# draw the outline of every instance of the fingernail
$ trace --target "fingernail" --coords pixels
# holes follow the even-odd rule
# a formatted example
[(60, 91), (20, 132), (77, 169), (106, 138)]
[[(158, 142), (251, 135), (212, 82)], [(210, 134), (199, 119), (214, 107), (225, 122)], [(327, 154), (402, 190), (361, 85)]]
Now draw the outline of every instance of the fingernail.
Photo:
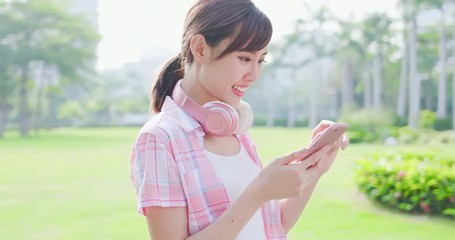
[(343, 143), (341, 147), (342, 151), (343, 150), (347, 149), (348, 145), (349, 144)]

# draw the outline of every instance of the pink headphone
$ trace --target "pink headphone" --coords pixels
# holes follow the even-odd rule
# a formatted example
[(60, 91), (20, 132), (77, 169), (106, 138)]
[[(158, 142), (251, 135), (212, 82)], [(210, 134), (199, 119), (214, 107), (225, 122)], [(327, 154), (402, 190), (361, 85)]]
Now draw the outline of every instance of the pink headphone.
[(211, 135), (219, 137), (228, 136), (234, 133), (240, 134), (248, 129), (252, 125), (253, 119), (253, 115), (252, 110), (248, 103), (241, 101), (238, 107), (236, 108), (220, 101), (215, 101), (209, 102), (201, 106), (184, 93), (181, 87), (182, 80), (179, 80), (174, 88), (172, 95), (175, 102), (186, 112), (200, 123), (205, 133)]

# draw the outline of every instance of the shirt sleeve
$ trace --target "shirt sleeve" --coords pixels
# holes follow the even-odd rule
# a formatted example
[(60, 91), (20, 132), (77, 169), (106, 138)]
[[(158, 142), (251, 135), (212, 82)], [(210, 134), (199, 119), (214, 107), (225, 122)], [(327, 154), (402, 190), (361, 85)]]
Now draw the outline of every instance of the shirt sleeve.
[(131, 180), (136, 189), (138, 213), (145, 215), (144, 208), (152, 206), (170, 207), (187, 206), (186, 198), (183, 190), (178, 167), (176, 162), (170, 150), (168, 150), (163, 142), (156, 138), (153, 134), (147, 133), (141, 133), (138, 137), (132, 149), (130, 167), (130, 174)]

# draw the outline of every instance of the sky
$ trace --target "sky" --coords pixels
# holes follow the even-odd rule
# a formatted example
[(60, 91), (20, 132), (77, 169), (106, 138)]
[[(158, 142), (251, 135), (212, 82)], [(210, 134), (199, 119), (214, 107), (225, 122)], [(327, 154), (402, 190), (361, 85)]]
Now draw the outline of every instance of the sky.
[[(140, 60), (144, 51), (154, 48), (161, 48), (177, 53), (180, 48), (180, 41), (185, 15), (195, 0), (100, 0), (98, 9), (99, 29), (102, 39), (97, 49), (98, 61), (97, 70), (102, 70), (121, 67), (123, 64)], [(293, 22), (300, 17), (305, 17), (306, 10), (302, 2), (306, 3), (311, 9), (316, 9), (324, 3), (338, 16), (346, 20), (351, 13), (357, 19), (375, 11), (388, 11), (392, 16), (397, 14), (397, 0), (376, 0), (370, 1), (358, 0), (252, 0), (271, 20), (274, 30), (273, 41), (292, 31)]]

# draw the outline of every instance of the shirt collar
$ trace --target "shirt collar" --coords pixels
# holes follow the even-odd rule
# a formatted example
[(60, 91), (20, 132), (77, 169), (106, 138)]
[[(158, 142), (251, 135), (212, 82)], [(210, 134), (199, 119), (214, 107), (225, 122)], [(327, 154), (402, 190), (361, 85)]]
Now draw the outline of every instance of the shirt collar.
[(174, 120), (176, 124), (180, 126), (185, 132), (198, 131), (202, 132), (203, 136), (205, 134), (200, 123), (192, 117), (185, 112), (182, 108), (178, 106), (174, 100), (171, 97), (167, 96), (163, 104), (161, 111), (167, 115)]

